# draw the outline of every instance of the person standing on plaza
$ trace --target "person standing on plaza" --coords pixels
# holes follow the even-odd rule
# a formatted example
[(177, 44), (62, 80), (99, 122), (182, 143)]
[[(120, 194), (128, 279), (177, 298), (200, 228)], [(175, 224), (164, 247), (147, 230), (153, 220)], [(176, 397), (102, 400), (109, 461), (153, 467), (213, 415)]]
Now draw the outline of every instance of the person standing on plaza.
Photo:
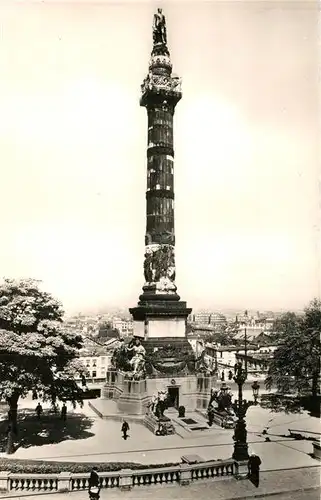
[(254, 485), (254, 486), (258, 487), (259, 485), (259, 476), (261, 461), (260, 457), (255, 454), (251, 454), (248, 461), (248, 466), (249, 478)]
[(96, 467), (93, 467), (89, 478), (89, 496), (90, 500), (99, 500), (100, 494), (100, 480), (97, 469)]
[(63, 405), (61, 409), (61, 421), (62, 419), (65, 423), (66, 422), (67, 414), (67, 408), (65, 403), (63, 403)]
[(122, 426), (121, 430), (123, 434), (123, 439), (126, 440), (128, 436), (128, 434), (127, 434), (129, 430), (129, 425), (126, 420), (124, 420)]
[(39, 401), (38, 404), (39, 405), (37, 405), (35, 410), (37, 415), (37, 417), (40, 421), (41, 416), (43, 412), (43, 409), (41, 404), (40, 403)]

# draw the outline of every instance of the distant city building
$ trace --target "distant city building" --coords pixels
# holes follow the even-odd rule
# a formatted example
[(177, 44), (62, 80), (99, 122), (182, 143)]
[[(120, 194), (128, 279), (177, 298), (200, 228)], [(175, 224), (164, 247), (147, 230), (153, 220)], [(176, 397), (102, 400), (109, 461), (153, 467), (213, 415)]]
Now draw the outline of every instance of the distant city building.
[(205, 337), (215, 332), (215, 327), (214, 327), (210, 325), (199, 325), (193, 324), (193, 333), (202, 337)]
[(267, 346), (259, 348), (255, 351), (250, 351), (245, 354), (245, 352), (237, 352), (235, 355), (237, 362), (242, 362), (244, 366), (246, 362), (248, 376), (254, 378), (265, 378), (267, 374), (270, 362), (273, 358), (274, 352), (277, 348), (277, 346)]
[(111, 354), (107, 354), (102, 356), (81, 356), (79, 359), (83, 364), (86, 368), (87, 372), (86, 379), (87, 382), (105, 382), (106, 378), (106, 372), (110, 366), (111, 360)]
[(239, 327), (238, 331), (234, 336), (233, 338), (238, 339), (244, 339), (245, 337), (245, 332), (248, 340), (252, 340), (259, 336), (260, 334), (264, 332), (264, 328), (261, 326), (244, 326), (246, 325)]
[(192, 317), (192, 322), (196, 325), (207, 326), (205, 325), (213, 326), (226, 325), (227, 321), (226, 317), (222, 314), (208, 311), (203, 311), (201, 312), (195, 313)]
[(247, 361), (249, 380), (257, 378), (265, 378), (270, 360), (273, 356), (274, 351), (278, 348), (274, 345), (258, 347), (250, 344), (247, 349), (247, 353), (245, 355), (245, 346), (219, 346), (218, 344), (208, 343), (205, 346), (205, 350), (208, 357), (212, 358), (212, 364), (215, 365), (219, 378), (221, 378), (224, 372), (224, 380), (228, 380), (228, 376), (230, 371), (234, 374), (234, 366), (239, 361), (245, 362), (246, 359)]
[(202, 312), (198, 312), (193, 315), (193, 323), (197, 324), (198, 325), (209, 325), (210, 323), (210, 317), (211, 313), (208, 311), (200, 311)]
[(119, 332), (121, 336), (131, 336), (133, 333), (133, 321), (130, 319), (123, 319), (115, 317), (114, 319), (113, 317), (112, 323), (113, 329), (117, 329)]
[(209, 320), (209, 324), (214, 326), (223, 325), (227, 325), (227, 317), (220, 313), (212, 313), (210, 316)]

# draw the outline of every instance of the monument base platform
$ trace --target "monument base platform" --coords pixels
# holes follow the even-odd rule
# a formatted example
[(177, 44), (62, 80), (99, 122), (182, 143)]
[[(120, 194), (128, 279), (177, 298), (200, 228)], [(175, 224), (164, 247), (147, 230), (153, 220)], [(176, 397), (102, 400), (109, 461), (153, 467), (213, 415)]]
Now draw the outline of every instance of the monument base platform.
[(117, 405), (117, 402), (115, 401), (103, 399), (96, 399), (89, 402), (88, 405), (101, 419), (118, 421), (120, 422), (124, 420), (124, 418), (130, 423), (144, 424), (144, 415), (132, 415), (128, 414), (126, 415), (120, 412)]
[(175, 434), (175, 428), (171, 421), (171, 419), (167, 417), (160, 419), (151, 413), (147, 413), (149, 414), (146, 414), (143, 421), (146, 428), (147, 427), (153, 434), (158, 435), (170, 435)]
[[(179, 406), (184, 406), (186, 411), (205, 410), (209, 401), (211, 388), (215, 385), (216, 377), (212, 376), (206, 376), (202, 374), (176, 375), (170, 373), (160, 376), (150, 377), (140, 380), (129, 380), (125, 377), (123, 372), (109, 371), (107, 374), (106, 391), (102, 389), (102, 401), (110, 401), (114, 407), (108, 408), (109, 414), (123, 416), (137, 415), (143, 416), (148, 413), (148, 406), (153, 396), (157, 396), (160, 391), (164, 391), (168, 394), (169, 400), (169, 410), (178, 413)], [(169, 371), (173, 371), (173, 364), (165, 366)], [(117, 391), (113, 390), (113, 386), (117, 387)]]
[(147, 411), (147, 406), (150, 400), (148, 396), (147, 389), (147, 379), (139, 380), (133, 380), (123, 379), (122, 391), (117, 401), (117, 406), (119, 412), (125, 415), (144, 415)]

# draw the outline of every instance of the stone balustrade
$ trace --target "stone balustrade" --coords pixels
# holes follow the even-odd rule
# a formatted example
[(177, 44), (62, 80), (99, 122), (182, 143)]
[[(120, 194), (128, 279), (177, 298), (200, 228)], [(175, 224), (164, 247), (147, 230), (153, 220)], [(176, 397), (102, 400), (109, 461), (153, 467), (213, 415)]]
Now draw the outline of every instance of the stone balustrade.
[[(123, 469), (119, 471), (109, 472), (99, 472), (101, 488), (118, 488), (121, 490), (127, 490), (136, 487), (147, 485), (154, 485), (170, 483), (174, 483), (186, 485), (197, 480), (213, 478), (214, 480), (218, 478), (222, 479), (233, 476), (237, 473), (236, 461), (232, 460), (202, 462), (195, 464), (181, 464), (173, 466), (137, 470)], [(88, 489), (89, 473), (77, 473), (63, 472), (56, 474), (38, 474), (12, 473), (8, 471), (0, 471), (0, 491), (47, 492), (68, 492), (84, 490)]]

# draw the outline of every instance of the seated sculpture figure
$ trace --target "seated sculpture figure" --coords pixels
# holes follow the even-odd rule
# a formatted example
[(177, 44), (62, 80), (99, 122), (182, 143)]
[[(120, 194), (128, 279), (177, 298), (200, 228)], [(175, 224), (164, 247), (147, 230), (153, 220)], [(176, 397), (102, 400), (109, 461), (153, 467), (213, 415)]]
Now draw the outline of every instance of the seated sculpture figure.
[(152, 398), (147, 408), (148, 412), (159, 427), (156, 430), (155, 434), (159, 436), (174, 434), (175, 430), (170, 418), (169, 418), (164, 415), (164, 411), (169, 407), (168, 402), (169, 402), (167, 389), (165, 388), (158, 390), (157, 395), (153, 394)]
[(145, 357), (146, 351), (142, 344), (141, 343), (140, 339), (136, 337), (134, 340), (134, 343), (132, 347), (127, 348), (128, 353), (129, 352), (133, 352), (133, 355), (129, 362), (130, 367), (133, 371), (133, 376), (136, 377), (144, 372), (145, 364)]
[(166, 389), (164, 389), (159, 391), (158, 392), (158, 403), (156, 406), (156, 410), (155, 408), (156, 415), (158, 418), (162, 418), (164, 416), (164, 412), (167, 408), (167, 403), (168, 393)]
[(126, 372), (132, 372), (134, 378), (138, 379), (144, 375), (145, 369), (145, 348), (141, 344), (140, 339), (136, 337), (131, 342), (127, 348), (122, 338), (117, 343), (113, 353), (111, 362), (114, 369), (119, 370)]
[(166, 389), (162, 389), (158, 391), (157, 395), (153, 394), (152, 398), (148, 406), (148, 411), (152, 413), (153, 415), (159, 419), (163, 418), (164, 416), (164, 412), (168, 407), (168, 392)]
[(111, 364), (114, 369), (119, 370), (125, 370), (127, 366), (128, 363), (126, 353), (126, 348), (123, 337), (122, 339), (121, 337), (116, 343), (115, 347), (114, 348), (111, 360)]
[(231, 392), (226, 392), (224, 389), (219, 392), (213, 388), (211, 390), (211, 395), (208, 407), (208, 413), (215, 411), (226, 414), (232, 414), (233, 410), (232, 409), (232, 396)]
[(158, 396), (157, 398), (156, 394), (153, 394), (152, 398), (148, 405), (147, 406), (148, 412), (149, 412), (154, 415), (155, 415), (157, 403), (158, 403)]

